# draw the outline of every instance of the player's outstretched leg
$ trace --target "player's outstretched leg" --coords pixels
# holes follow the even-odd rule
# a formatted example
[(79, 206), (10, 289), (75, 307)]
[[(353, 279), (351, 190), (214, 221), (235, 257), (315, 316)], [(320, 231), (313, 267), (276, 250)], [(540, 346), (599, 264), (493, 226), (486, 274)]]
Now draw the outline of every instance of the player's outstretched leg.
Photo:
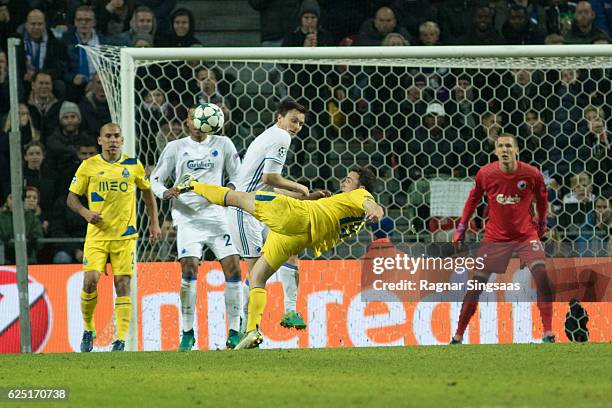
[(225, 207), (229, 206), (238, 207), (252, 215), (254, 211), (255, 193), (250, 193), (235, 191), (227, 187), (194, 181), (191, 175), (186, 175), (176, 187), (180, 194), (191, 191), (206, 198), (210, 202), (217, 205)]
[(97, 283), (101, 274), (96, 271), (86, 271), (84, 274), (83, 288), (81, 292), (81, 309), (84, 325), (84, 331), (80, 348), (81, 352), (91, 352), (93, 349), (93, 341), (96, 336), (96, 332), (94, 318), (94, 313), (96, 308), (98, 296), (97, 287)]
[(260, 257), (250, 273), (250, 288), (247, 326), (245, 335), (240, 342), (235, 348), (237, 350), (255, 348), (259, 346), (263, 341), (263, 337), (259, 329), (261, 321), (267, 300), (267, 294), (265, 289), (265, 285), (270, 276), (274, 273), (274, 269), (270, 266), (264, 257)]

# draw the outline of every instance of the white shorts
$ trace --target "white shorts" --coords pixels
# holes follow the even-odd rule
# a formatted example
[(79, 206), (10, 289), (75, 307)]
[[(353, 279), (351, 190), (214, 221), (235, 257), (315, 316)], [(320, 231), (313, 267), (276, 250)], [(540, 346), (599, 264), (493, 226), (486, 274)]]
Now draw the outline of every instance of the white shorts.
[(233, 240), (239, 253), (242, 258), (255, 258), (259, 257), (264, 241), (268, 234), (268, 227), (250, 214), (238, 208), (231, 207), (228, 211), (229, 223), (229, 229)]
[(208, 219), (193, 221), (186, 223), (177, 225), (177, 244), (178, 258), (191, 257), (195, 257), (201, 259), (204, 244), (209, 247), (213, 252), (218, 260), (222, 260), (228, 256), (239, 254), (233, 244), (231, 236), (225, 219)]

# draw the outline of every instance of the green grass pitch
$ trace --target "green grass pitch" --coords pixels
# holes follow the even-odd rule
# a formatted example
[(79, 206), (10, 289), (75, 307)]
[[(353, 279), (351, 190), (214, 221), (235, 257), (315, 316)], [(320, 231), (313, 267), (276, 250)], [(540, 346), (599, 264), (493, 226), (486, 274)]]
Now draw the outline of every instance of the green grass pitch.
[(69, 401), (56, 403), (0, 403), (8, 408), (20, 406), (69, 407), (290, 407), (437, 407), (612, 407), (612, 343), (601, 344), (462, 345), (458, 346), (280, 350), (204, 351), (187, 353), (165, 352), (22, 355), (0, 355), (0, 387), (68, 387), (70, 391)]

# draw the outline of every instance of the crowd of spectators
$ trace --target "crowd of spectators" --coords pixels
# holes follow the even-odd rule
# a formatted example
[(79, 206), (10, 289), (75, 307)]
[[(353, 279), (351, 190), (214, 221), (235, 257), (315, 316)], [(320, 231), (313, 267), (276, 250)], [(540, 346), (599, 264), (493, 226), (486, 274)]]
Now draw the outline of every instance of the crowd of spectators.
[[(299, 65), (278, 66), (262, 65), (278, 99), (289, 96), (309, 106), (308, 133), (295, 142), (295, 162), (315, 162), (317, 173), (310, 185), (325, 188), (334, 174), (329, 164), (336, 139), (375, 146), (369, 159), (383, 177), (397, 179), (400, 191), (386, 206), (413, 205), (409, 193), (419, 179), (470, 177), (492, 158), (495, 140), (502, 131), (518, 135), (521, 145), (521, 159), (542, 167), (551, 197), (551, 228), (563, 223), (577, 226), (571, 239), (584, 242), (583, 251), (597, 251), (603, 244), (591, 246), (591, 237), (606, 241), (612, 221), (610, 214), (610, 135), (608, 130), (612, 97), (610, 69), (516, 70), (412, 69), (401, 67), (366, 67)], [(9, 36), (19, 36), (24, 42), (18, 51), (19, 99), (19, 125), (21, 129), (29, 232), (27, 239), (84, 237), (85, 222), (65, 207), (66, 189), (79, 162), (98, 153), (96, 137), (101, 125), (111, 120), (108, 102), (93, 60), (79, 45), (103, 44), (138, 47), (189, 47), (202, 45), (196, 34), (198, 22), (192, 11), (176, 6), (175, 0), (0, 0), (0, 204), (0, 238), (10, 239), (11, 202), (8, 145), (9, 117), (6, 45)], [(359, 2), (344, 0), (248, 0), (249, 5), (260, 14), (262, 47), (498, 45), (608, 43), (612, 27), (612, 1), (516, 0), (374, 0)], [(137, 131), (148, 147), (139, 156), (150, 167), (167, 142), (184, 136), (187, 107), (204, 101), (218, 104), (226, 114), (225, 134), (232, 136), (246, 119), (232, 90), (233, 79), (215, 67), (189, 62), (147, 67), (137, 74)], [(64, 242), (33, 249), (30, 256), (42, 262), (81, 262), (82, 254), (79, 243)], [(417, 210), (423, 229), (433, 233), (454, 228), (454, 222), (431, 222), (426, 199)], [(576, 203), (581, 216), (562, 218)], [(4, 259), (13, 262), (8, 244)], [(305, 178), (304, 171), (292, 175)]]

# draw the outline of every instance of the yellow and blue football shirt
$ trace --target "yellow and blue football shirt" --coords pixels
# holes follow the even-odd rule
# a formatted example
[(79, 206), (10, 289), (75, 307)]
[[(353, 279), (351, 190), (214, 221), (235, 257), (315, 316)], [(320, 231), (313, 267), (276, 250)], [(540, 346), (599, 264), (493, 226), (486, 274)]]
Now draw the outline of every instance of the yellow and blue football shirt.
[(312, 201), (305, 201), (309, 213), (311, 233), (312, 248), (316, 256), (333, 247), (344, 239), (356, 233), (363, 227), (365, 220), (364, 204), (367, 200), (375, 203), (374, 197), (366, 190), (362, 188), (349, 192), (337, 194), (331, 197), (321, 199)]
[(276, 269), (292, 255), (296, 255), (305, 248), (311, 247), (317, 256), (331, 248), (347, 237), (356, 233), (363, 227), (365, 220), (364, 202), (368, 201), (375, 202), (371, 194), (364, 189), (359, 189), (314, 201), (300, 200), (278, 194), (261, 191), (257, 191), (253, 215), (270, 228), (270, 232), (262, 249), (262, 254), (272, 268)]
[(88, 224), (86, 240), (115, 240), (132, 239), (137, 237), (136, 208), (135, 189), (150, 189), (150, 183), (145, 177), (144, 166), (135, 158), (122, 154), (118, 161), (112, 163), (107, 161), (100, 155), (92, 157), (82, 162), (73, 178), (69, 190), (78, 195), (88, 194), (89, 210), (102, 214), (102, 221), (96, 225)]

